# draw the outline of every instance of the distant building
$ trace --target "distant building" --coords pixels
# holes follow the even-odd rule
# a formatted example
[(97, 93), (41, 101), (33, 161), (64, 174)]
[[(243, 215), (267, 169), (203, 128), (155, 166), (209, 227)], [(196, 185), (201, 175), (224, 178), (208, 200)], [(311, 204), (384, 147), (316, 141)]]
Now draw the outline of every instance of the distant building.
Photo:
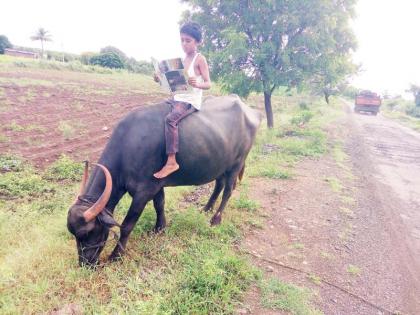
[(18, 57), (23, 57), (27, 58), (36, 59), (39, 57), (38, 53), (26, 51), (17, 50), (13, 49), (5, 48), (4, 50), (4, 54), (6, 55)]

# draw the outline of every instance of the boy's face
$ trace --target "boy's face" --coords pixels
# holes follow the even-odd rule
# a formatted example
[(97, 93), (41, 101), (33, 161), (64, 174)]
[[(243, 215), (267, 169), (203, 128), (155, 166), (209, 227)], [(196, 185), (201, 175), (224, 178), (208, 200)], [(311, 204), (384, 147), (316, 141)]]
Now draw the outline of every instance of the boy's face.
[(187, 34), (182, 33), (180, 34), (181, 38), (181, 44), (183, 49), (186, 54), (189, 54), (195, 52), (197, 49), (198, 43), (194, 38)]

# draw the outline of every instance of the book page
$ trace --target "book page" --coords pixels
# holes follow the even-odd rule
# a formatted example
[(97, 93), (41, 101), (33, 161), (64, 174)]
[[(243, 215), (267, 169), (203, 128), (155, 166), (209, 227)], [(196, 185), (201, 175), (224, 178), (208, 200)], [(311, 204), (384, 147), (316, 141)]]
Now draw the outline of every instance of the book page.
[(155, 72), (159, 79), (159, 82), (162, 88), (167, 92), (171, 92), (171, 87), (170, 89), (169, 83), (165, 75), (164, 74), (166, 69), (160, 64), (163, 62), (160, 62), (154, 58), (152, 56), (152, 62)]
[(188, 75), (186, 75), (182, 60), (181, 58), (176, 58), (159, 61), (153, 58), (152, 57), (152, 62), (156, 73), (160, 80), (162, 88), (168, 92), (173, 93), (178, 91), (182, 91), (186, 92), (192, 90), (192, 87), (188, 83)]

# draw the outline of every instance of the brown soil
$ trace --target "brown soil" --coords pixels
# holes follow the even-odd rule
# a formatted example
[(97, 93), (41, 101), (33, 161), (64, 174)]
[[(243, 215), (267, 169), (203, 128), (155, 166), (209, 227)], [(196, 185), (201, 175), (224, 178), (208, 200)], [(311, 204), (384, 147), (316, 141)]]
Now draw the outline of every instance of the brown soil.
[[(161, 101), (165, 96), (160, 94), (152, 95), (145, 95), (147, 91), (133, 90), (121, 83), (111, 80), (102, 82), (95, 76), (88, 74), (65, 72), (47, 70), (8, 72), (2, 68), (1, 76), (5, 82), (10, 78), (10, 83), (0, 83), (5, 93), (4, 97), (0, 99), (0, 113), (1, 131), (3, 140), (0, 144), (0, 152), (18, 155), (30, 160), (38, 167), (43, 167), (54, 161), (62, 154), (66, 154), (76, 159), (81, 160), (87, 158), (93, 160), (98, 158), (114, 127), (122, 117), (136, 108)], [(21, 79), (23, 83), (19, 85), (14, 83), (16, 79)], [(68, 128), (67, 135), (60, 125)]]
[[(329, 154), (320, 159), (303, 161), (297, 166), (295, 179), (284, 181), (261, 179), (251, 181), (252, 197), (261, 203), (267, 220), (263, 228), (249, 232), (242, 245), (243, 250), (251, 253), (250, 257), (255, 264), (263, 268), (266, 277), (273, 277), (311, 289), (315, 292), (314, 305), (325, 314), (388, 314), (325, 283), (317, 284), (304, 273), (298, 272), (267, 261), (274, 261), (318, 276), (384, 309), (405, 314), (420, 314), (420, 164), (420, 135), (380, 116), (353, 115), (348, 109), (346, 116), (330, 130), (330, 139), (344, 140), (346, 152), (349, 158), (341, 164)], [(253, 288), (249, 293), (239, 313), (266, 314), (284, 314), (279, 311), (265, 309), (261, 306), (259, 288)], [(332, 184), (336, 178), (342, 184), (342, 189), (332, 189)], [(353, 274), (347, 270), (350, 264), (361, 270)]]

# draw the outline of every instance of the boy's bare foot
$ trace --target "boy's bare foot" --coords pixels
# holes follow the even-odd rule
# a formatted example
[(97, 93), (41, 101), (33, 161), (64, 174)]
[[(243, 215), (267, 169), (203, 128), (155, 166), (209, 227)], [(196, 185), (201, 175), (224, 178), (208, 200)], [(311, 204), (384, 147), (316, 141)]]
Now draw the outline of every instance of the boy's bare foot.
[(154, 174), (154, 177), (159, 179), (164, 178), (171, 174), (179, 169), (179, 165), (176, 163), (172, 164), (171, 162), (171, 164), (167, 164), (158, 172)]

